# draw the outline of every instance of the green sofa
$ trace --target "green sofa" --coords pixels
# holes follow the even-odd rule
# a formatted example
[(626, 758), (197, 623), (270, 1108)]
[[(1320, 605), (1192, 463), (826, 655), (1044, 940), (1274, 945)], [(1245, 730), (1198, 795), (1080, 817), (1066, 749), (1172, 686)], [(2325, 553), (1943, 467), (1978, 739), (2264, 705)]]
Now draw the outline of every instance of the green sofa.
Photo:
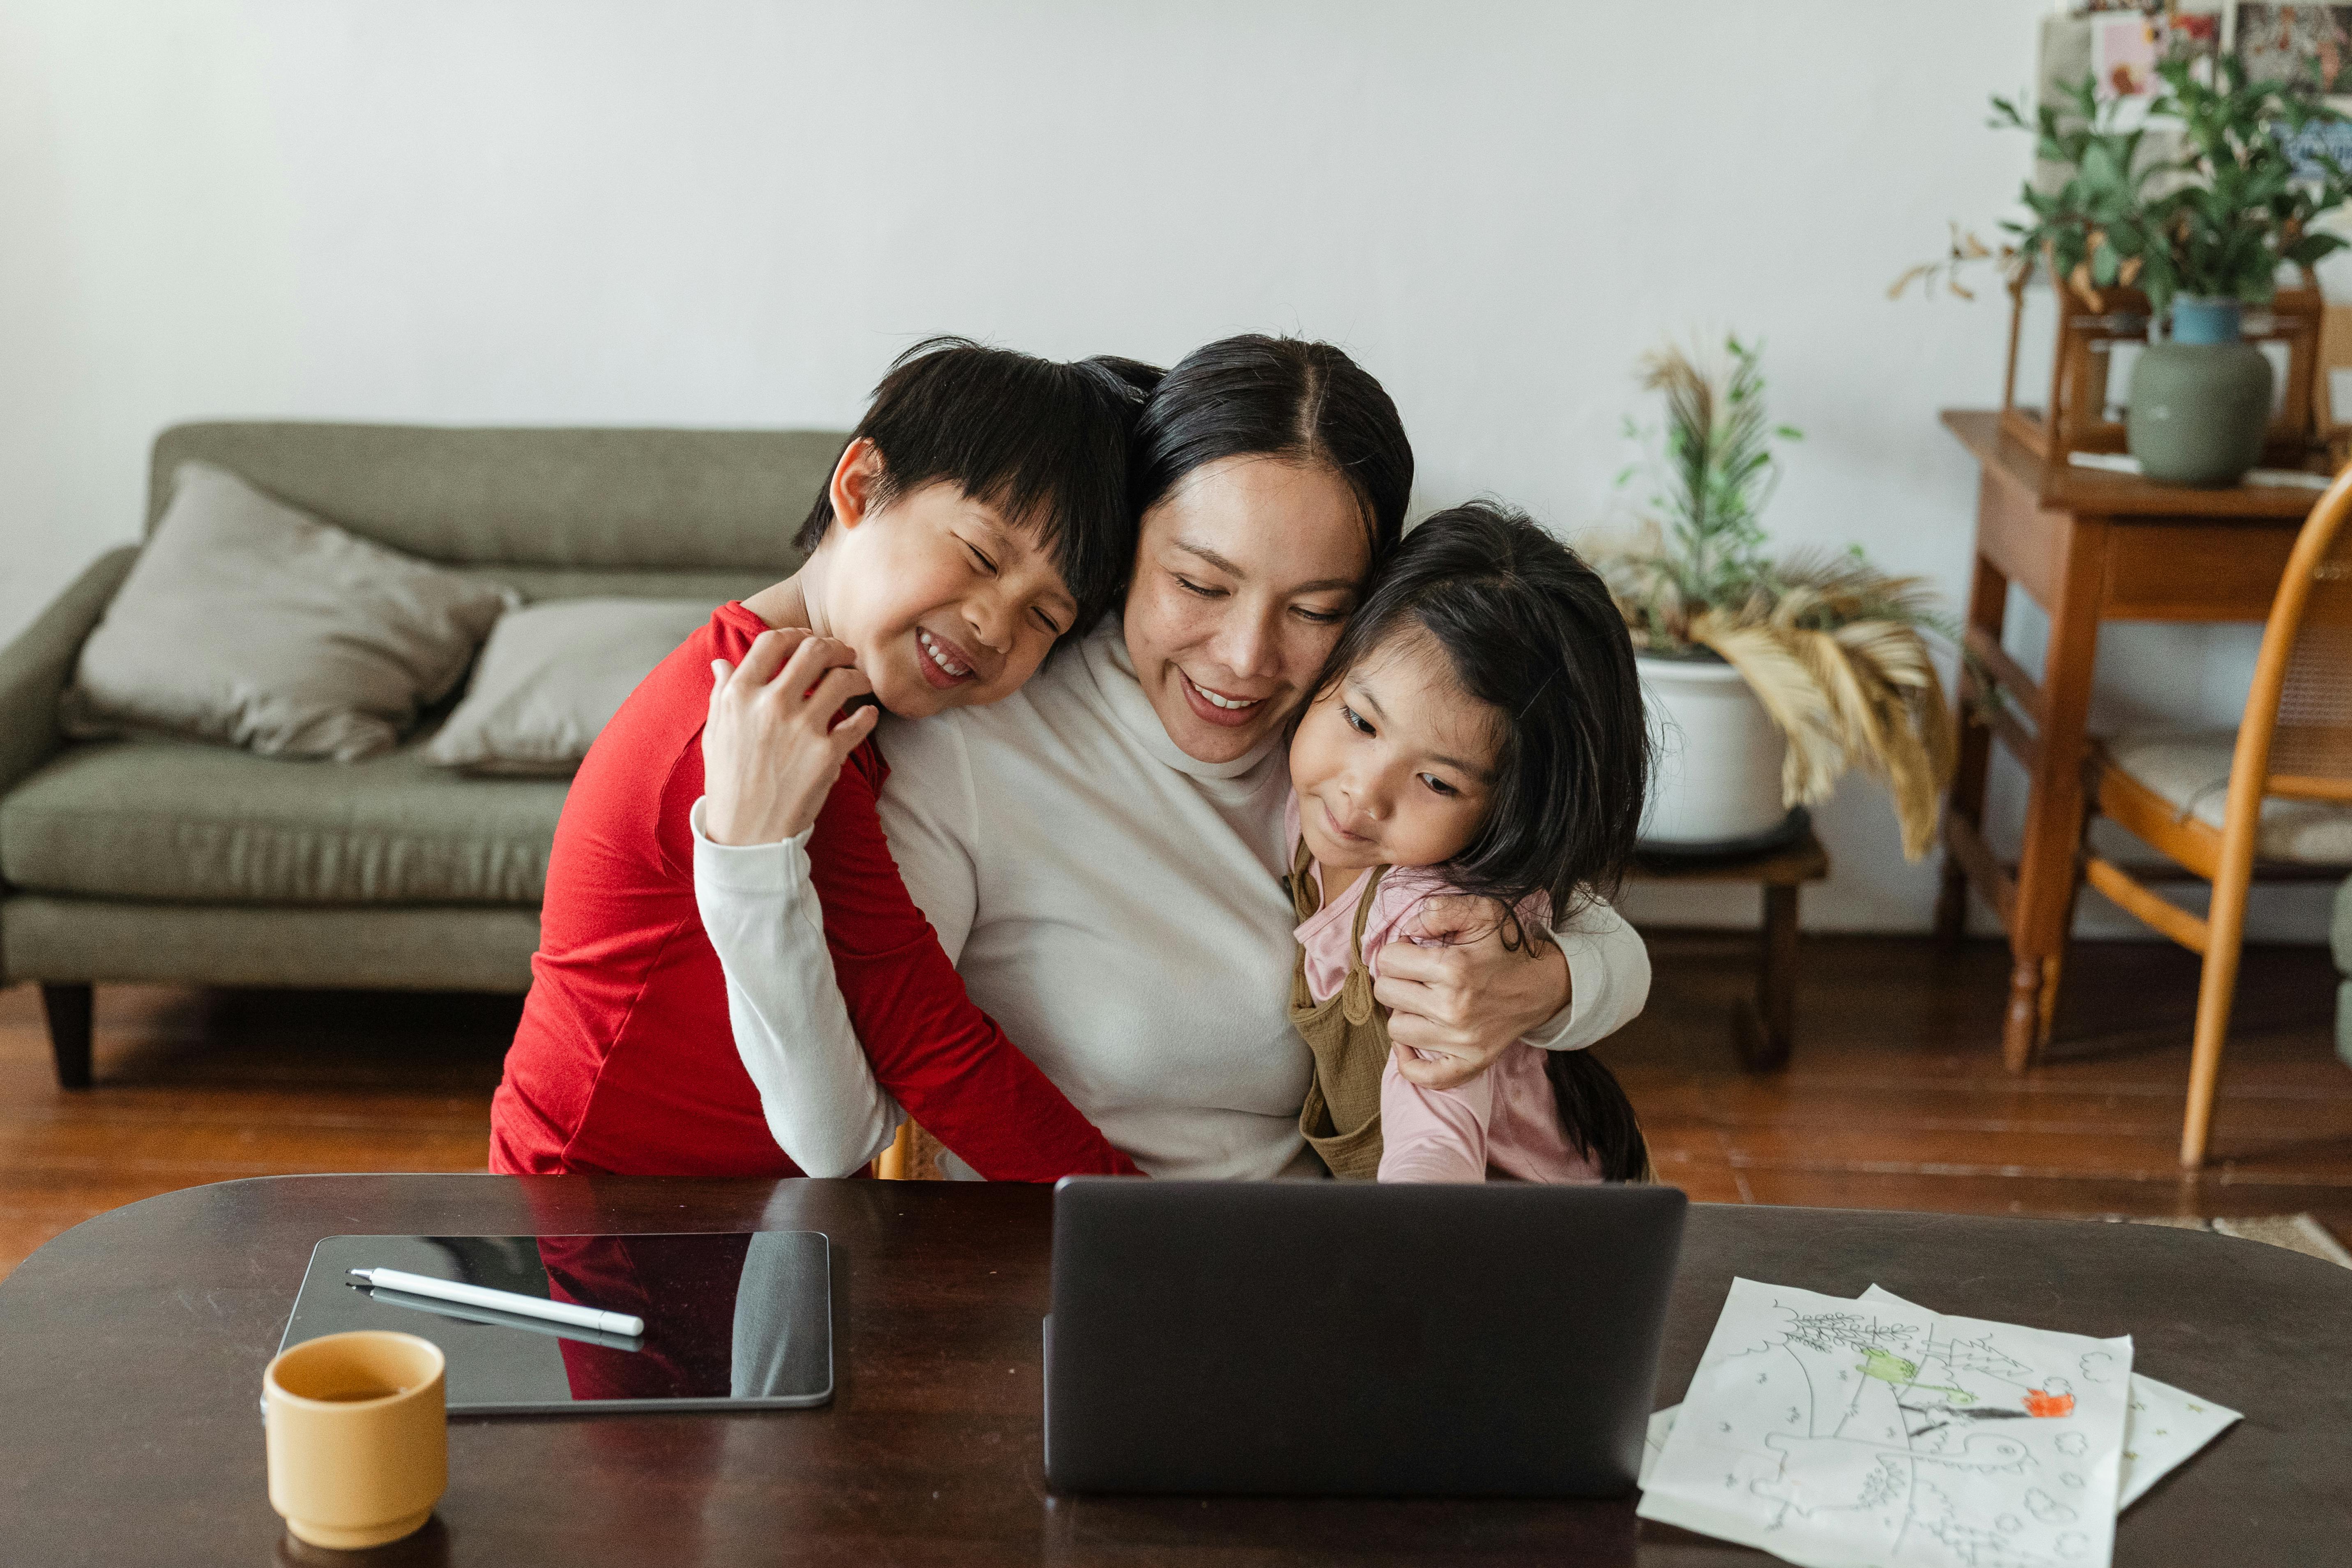
[[(521, 992), (528, 989), (551, 836), (569, 785), (562, 780), (462, 777), (422, 760), (438, 712), (394, 752), (357, 764), (268, 759), (236, 749), (161, 740), (70, 742), (59, 732), (56, 708), (85, 640), (137, 556), (137, 546), (106, 552), (0, 655), (0, 984), (40, 984), (61, 1085), (89, 1085), (92, 984), (108, 982)], [(528, 601), (591, 596), (705, 597), (714, 605), (776, 581), (798, 563), (790, 541), (845, 439), (839, 433), (605, 429), (485, 429), (255, 422), (184, 425), (163, 432), (152, 451), (146, 530), (152, 531), (179, 463), (207, 459), (292, 504), (384, 545), (515, 587)]]
[(2340, 888), (2335, 905), (2331, 931), (2331, 946), (2340, 977), (2336, 1026), (2336, 1048), (2339, 1058), (2352, 1066), (2352, 879), (2347, 879)]

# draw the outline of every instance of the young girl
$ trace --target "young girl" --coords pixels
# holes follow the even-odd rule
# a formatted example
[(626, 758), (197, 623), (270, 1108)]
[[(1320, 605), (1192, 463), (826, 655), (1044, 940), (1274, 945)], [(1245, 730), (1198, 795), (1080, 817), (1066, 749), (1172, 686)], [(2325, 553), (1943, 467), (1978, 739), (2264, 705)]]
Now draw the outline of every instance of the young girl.
[(1389, 1181), (1481, 1181), (1490, 1173), (1540, 1183), (1647, 1179), (1647, 1152), (1630, 1104), (1608, 1069), (1583, 1051), (1548, 1051), (1515, 1042), (1479, 1077), (1452, 1090), (1424, 1089), (1401, 1073), (1374, 992), (1380, 949), (1393, 937), (1412, 940), (1430, 899), (1466, 894), (1490, 900), (1506, 942), (1516, 943), (1613, 885), (1632, 853), (1647, 787), (1648, 745), (1630, 638), (1601, 580), (1571, 552), (1518, 512), (1475, 502), (1433, 516), (1408, 535), (1337, 646), (1290, 743), (1291, 894), (1299, 921), (1291, 1016), (1316, 1060), (1300, 1129), (1336, 1176)]

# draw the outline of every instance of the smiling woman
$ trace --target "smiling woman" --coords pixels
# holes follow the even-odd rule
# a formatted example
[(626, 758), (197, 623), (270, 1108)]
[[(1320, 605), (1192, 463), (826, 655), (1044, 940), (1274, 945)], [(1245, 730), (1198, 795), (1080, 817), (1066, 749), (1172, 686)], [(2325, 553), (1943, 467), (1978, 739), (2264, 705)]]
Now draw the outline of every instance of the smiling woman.
[(1137, 477), (1142, 530), (1123, 616), (1124, 637), (1142, 687), (1170, 739), (1190, 758), (1221, 763), (1251, 752), (1296, 710), (1370, 576), (1400, 537), (1413, 463), (1392, 403), (1380, 384), (1331, 345), (1245, 336), (1208, 345), (1171, 370), (1139, 421)]

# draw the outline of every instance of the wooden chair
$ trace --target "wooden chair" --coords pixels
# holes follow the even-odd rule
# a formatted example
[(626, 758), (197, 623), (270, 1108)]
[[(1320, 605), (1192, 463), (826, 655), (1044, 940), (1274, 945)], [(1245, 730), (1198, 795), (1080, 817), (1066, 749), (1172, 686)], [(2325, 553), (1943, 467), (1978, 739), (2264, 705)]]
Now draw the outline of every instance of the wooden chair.
[(891, 1147), (882, 1152), (874, 1163), (876, 1178), (885, 1180), (910, 1180), (910, 1165), (913, 1151), (913, 1124), (910, 1119), (900, 1122)]
[(2202, 919), (2155, 894), (2119, 866), (2085, 849), (2084, 879), (2121, 907), (2204, 958), (2180, 1153), (2186, 1170), (2202, 1166), (2240, 955), (2248, 887), (2261, 862), (2303, 867), (2352, 864), (2352, 468), (2347, 468), (2321, 497), (2297, 540), (2268, 619), (2242, 721), (2235, 733), (2137, 734), (2100, 742), (2092, 763), (2091, 815), (2104, 815), (2212, 886), (2209, 913)]

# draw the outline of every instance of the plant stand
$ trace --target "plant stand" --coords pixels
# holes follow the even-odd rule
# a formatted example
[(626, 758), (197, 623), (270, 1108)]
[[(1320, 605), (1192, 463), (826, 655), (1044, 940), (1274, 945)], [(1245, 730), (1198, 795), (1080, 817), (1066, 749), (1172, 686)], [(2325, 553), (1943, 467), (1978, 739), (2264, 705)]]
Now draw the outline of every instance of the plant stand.
[(1762, 924), (1756, 995), (1735, 1005), (1732, 1022), (1733, 1047), (1744, 1069), (1765, 1072), (1785, 1066), (1793, 1045), (1795, 990), (1799, 962), (1799, 902), (1801, 885), (1824, 879), (1831, 870), (1828, 857), (1807, 820), (1794, 837), (1773, 848), (1751, 855), (1712, 858), (1658, 856), (1638, 857), (1629, 879), (1635, 882), (1753, 883), (1762, 888)]

